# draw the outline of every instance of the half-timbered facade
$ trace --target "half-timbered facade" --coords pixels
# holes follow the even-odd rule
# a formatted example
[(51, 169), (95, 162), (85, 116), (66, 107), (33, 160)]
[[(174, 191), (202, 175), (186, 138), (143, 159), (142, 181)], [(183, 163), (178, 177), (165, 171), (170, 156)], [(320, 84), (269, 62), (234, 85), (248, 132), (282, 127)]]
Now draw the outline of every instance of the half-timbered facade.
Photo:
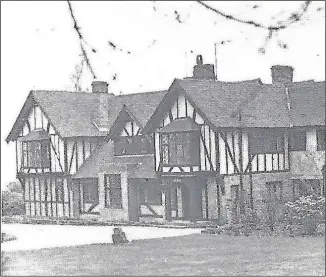
[(167, 91), (163, 91), (116, 96), (108, 92), (107, 83), (94, 81), (92, 93), (80, 93), (37, 91), (31, 92), (6, 141), (16, 142), (17, 162), (17, 175), (24, 189), (26, 216), (75, 217), (86, 215), (98, 216), (109, 221), (159, 221), (184, 220), (188, 221), (213, 220), (228, 222), (238, 219), (240, 211), (244, 206), (254, 209), (262, 216), (268, 211), (271, 203), (275, 206), (304, 194), (325, 194), (322, 168), (325, 163), (325, 82), (293, 82), (293, 68), (286, 66), (272, 66), (272, 84), (263, 84), (259, 79), (237, 82), (219, 82), (214, 79), (214, 66), (202, 64), (202, 58), (198, 56), (193, 78), (175, 79)]

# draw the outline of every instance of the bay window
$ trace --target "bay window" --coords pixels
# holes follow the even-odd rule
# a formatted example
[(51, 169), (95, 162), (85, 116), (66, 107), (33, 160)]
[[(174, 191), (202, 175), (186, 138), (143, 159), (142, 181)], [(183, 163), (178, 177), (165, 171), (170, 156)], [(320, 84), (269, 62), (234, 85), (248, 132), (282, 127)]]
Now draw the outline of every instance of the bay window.
[(41, 140), (39, 141), (23, 141), (22, 144), (22, 164), (24, 168), (49, 168), (50, 166), (50, 141), (48, 140)]
[(200, 150), (199, 141), (199, 132), (195, 131), (189, 132), (182, 132), (166, 133), (162, 133), (162, 145), (163, 165), (199, 165), (199, 148)]

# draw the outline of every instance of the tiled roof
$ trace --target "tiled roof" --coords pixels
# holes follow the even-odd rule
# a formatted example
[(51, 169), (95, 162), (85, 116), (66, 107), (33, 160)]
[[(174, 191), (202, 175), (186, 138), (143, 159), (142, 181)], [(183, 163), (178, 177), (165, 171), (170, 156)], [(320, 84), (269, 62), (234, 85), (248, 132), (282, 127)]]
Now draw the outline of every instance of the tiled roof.
[[(258, 80), (231, 83), (219, 82), (208, 80), (182, 79), (184, 80), (177, 80), (180, 85), (211, 122), (217, 127), (288, 127), (292, 124), (294, 126), (319, 125), (325, 125), (325, 82), (318, 82), (310, 81), (294, 83), (288, 87), (289, 96), (287, 97), (285, 87), (271, 84), (263, 84)], [(290, 104), (290, 111), (288, 108), (288, 101)], [(239, 112), (241, 115), (239, 119)]]
[(24, 120), (29, 111), (28, 107), (34, 99), (41, 107), (50, 120), (54, 127), (59, 133), (63, 137), (94, 136), (104, 136), (108, 133), (98, 129), (94, 123), (99, 104), (99, 97), (107, 97), (108, 103), (109, 120), (106, 125), (109, 127), (113, 124), (121, 109), (125, 104), (134, 115), (140, 123), (144, 125), (164, 95), (166, 91), (149, 92), (115, 96), (111, 94), (104, 95), (99, 93), (73, 92), (60, 91), (31, 91), (22, 110), (6, 140), (9, 141), (17, 139), (19, 130), (24, 122)]
[[(263, 84), (259, 79), (237, 82), (219, 82), (212, 80), (203, 80), (188, 78), (180, 80), (176, 79), (175, 82), (184, 90), (212, 124), (217, 127), (287, 127), (292, 126), (325, 125), (325, 82), (306, 81), (294, 83), (289, 86), (290, 112), (287, 105), (288, 100), (284, 87), (270, 84)], [(11, 131), (6, 140), (9, 141), (17, 139), (19, 131), (29, 111), (28, 109), (33, 99), (38, 103), (49, 118), (54, 127), (62, 137), (89, 136), (105, 136), (107, 132), (100, 131), (94, 124), (101, 94), (95, 93), (56, 91), (32, 91), (28, 97), (24, 106)], [(108, 100), (109, 120), (106, 125), (110, 127), (115, 121), (123, 106), (126, 105), (128, 109), (137, 119), (141, 125), (145, 126), (166, 93), (166, 91), (157, 91), (115, 96), (111, 94), (104, 95)], [(238, 119), (241, 112), (241, 121)]]
[(169, 124), (159, 129), (160, 132), (175, 132), (186, 131), (199, 130), (200, 128), (200, 127), (193, 119), (189, 118), (180, 118), (174, 120)]
[(325, 82), (319, 82), (311, 83), (295, 83), (289, 87), (290, 100), (291, 106), (291, 115), (293, 122), (293, 126), (304, 126), (321, 125), (325, 125)]
[(140, 178), (154, 178), (155, 174), (154, 165), (154, 154), (141, 155), (114, 156), (114, 145), (112, 141), (107, 142), (103, 142), (82, 165), (77, 172), (73, 177), (74, 179), (93, 178), (98, 178), (98, 173), (103, 172), (110, 173), (112, 168), (128, 168), (129, 173), (131, 178), (135, 177)]

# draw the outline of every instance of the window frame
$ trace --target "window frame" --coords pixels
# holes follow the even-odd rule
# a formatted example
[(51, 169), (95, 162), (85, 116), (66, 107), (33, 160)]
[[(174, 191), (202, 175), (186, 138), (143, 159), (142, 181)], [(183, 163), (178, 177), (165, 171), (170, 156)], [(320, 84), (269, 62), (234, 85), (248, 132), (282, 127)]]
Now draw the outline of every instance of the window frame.
[(325, 147), (326, 133), (325, 129), (317, 129), (316, 132), (316, 139), (317, 147), (317, 151), (325, 151)]
[[(268, 181), (270, 182), (266, 182), (267, 195), (267, 199), (270, 201), (284, 202), (283, 201), (283, 193), (284, 195), (283, 189), (283, 185), (284, 187), (283, 181)], [(275, 198), (272, 197), (272, 192), (274, 192)]]
[[(274, 130), (254, 130), (256, 131), (252, 131), (248, 134), (249, 136), (248, 140), (249, 146), (249, 150), (250, 154), (254, 155), (263, 154), (284, 154), (285, 152), (285, 133), (284, 131)], [(272, 149), (270, 148), (271, 146), (276, 148)], [(259, 138), (259, 145), (257, 142)], [(271, 140), (272, 137), (274, 141)]]
[(55, 181), (55, 196), (56, 202), (60, 203), (64, 203), (65, 202), (64, 199), (64, 186), (63, 179), (61, 178), (57, 178)]
[(21, 156), (22, 160), (22, 168), (27, 169), (33, 169), (38, 168), (49, 169), (51, 166), (51, 150), (50, 143), (51, 145), (50, 139), (42, 139), (44, 140), (22, 141), (22, 152)]
[[(122, 189), (121, 178), (121, 174), (105, 174), (104, 177), (104, 183), (105, 203), (105, 208), (115, 209), (119, 210), (123, 210), (123, 202)], [(118, 178), (119, 180), (119, 186), (117, 187), (113, 187), (115, 186), (111, 185), (115, 183), (109, 179), (112, 178)], [(119, 197), (113, 197), (113, 195), (112, 191), (118, 191), (119, 193)], [(120, 203), (115, 203), (113, 202), (120, 198)]]
[(305, 184), (300, 180), (302, 179), (293, 179), (292, 181), (293, 199), (295, 200), (300, 198), (301, 196), (316, 195), (320, 196), (323, 195), (324, 191), (322, 180), (318, 179), (303, 179), (304, 181), (310, 183), (310, 187), (312, 188), (313, 192), (312, 194), (312, 191), (308, 191), (305, 187)]
[[(161, 134), (160, 152), (162, 156), (162, 166), (198, 166), (200, 163), (200, 130), (195, 131), (166, 132), (162, 133)], [(182, 156), (181, 161), (177, 151), (180, 151), (180, 147), (181, 145)], [(185, 158), (185, 153), (187, 153), (189, 157)], [(174, 157), (170, 154), (174, 152)], [(184, 138), (188, 135), (188, 139)]]

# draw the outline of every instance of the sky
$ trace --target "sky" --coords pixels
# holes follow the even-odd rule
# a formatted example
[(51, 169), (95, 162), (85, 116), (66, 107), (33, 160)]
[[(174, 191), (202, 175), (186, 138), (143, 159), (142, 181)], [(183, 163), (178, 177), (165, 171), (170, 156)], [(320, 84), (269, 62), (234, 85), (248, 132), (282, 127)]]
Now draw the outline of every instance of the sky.
[[(258, 78), (267, 83), (271, 83), (270, 66), (277, 64), (286, 64), (294, 67), (294, 81), (313, 79), (319, 81), (325, 79), (325, 5), (323, 1), (314, 1), (310, 6), (304, 20), (295, 24), (273, 36), (266, 48), (266, 52), (263, 56), (258, 50), (264, 43), (267, 31), (225, 19), (192, 1), (177, 2), (143, 1), (139, 2), (117, 1), (73, 1), (71, 3), (80, 29), (87, 43), (85, 47), (98, 80), (108, 81), (110, 90), (115, 94), (122, 94), (167, 89), (175, 78), (191, 77), (196, 55), (201, 54), (205, 63), (215, 64), (214, 43), (217, 43), (217, 78), (222, 81), (235, 81)], [(14, 143), (6, 144), (5, 139), (11, 129), (30, 90), (73, 90), (72, 74), (76, 65), (81, 63), (81, 54), (79, 42), (66, 1), (6, 1), (1, 3), (1, 187), (15, 179), (15, 150)], [(212, 6), (232, 15), (269, 24), (285, 18), (292, 12), (297, 10), (303, 1), (222, 1), (214, 2), (206, 1)], [(92, 76), (85, 66), (82, 78), (82, 89), (88, 92), (91, 88)], [(286, 49), (279, 47), (279, 41), (287, 45)], [(222, 40), (232, 42), (221, 45)], [(113, 43), (116, 47), (110, 46), (109, 42)]]

